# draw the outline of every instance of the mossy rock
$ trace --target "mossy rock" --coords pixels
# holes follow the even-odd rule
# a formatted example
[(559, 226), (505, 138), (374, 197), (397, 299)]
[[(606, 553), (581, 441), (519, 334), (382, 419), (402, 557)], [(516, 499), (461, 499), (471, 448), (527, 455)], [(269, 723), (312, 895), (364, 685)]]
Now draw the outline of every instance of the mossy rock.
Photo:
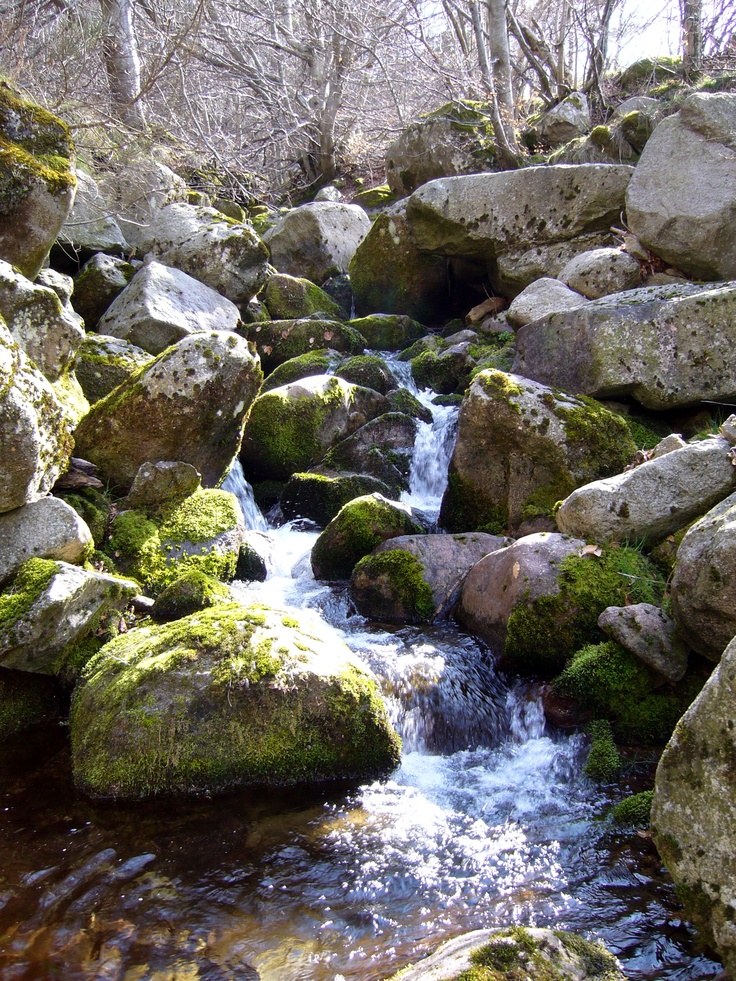
[(626, 68), (618, 77), (618, 84), (624, 91), (634, 91), (643, 90), (664, 82), (670, 82), (676, 79), (681, 80), (683, 76), (683, 65), (681, 57), (663, 56), (654, 58), (650, 57), (641, 58)]
[(386, 412), (367, 422), (354, 433), (334, 445), (323, 459), (320, 468), (329, 471), (358, 473), (378, 479), (390, 488), (390, 496), (399, 497), (402, 491), (410, 490), (411, 460), (417, 432), (417, 425), (413, 418), (402, 413)]
[(462, 394), (467, 387), (476, 363), (469, 354), (461, 351), (443, 351), (439, 353), (428, 350), (420, 354), (411, 361), (412, 376), (418, 388), (432, 390), (438, 394), (447, 395), (455, 393)]
[(307, 317), (318, 314), (325, 320), (344, 320), (341, 307), (323, 290), (309, 280), (288, 275), (284, 273), (279, 273), (270, 277), (260, 296), (273, 320), (289, 320)]
[(378, 211), (393, 203), (397, 200), (397, 194), (391, 190), (388, 184), (384, 184), (369, 188), (359, 192), (352, 198), (352, 203), (360, 206), (370, 213), (371, 212)]
[(158, 595), (151, 610), (151, 618), (158, 622), (166, 622), (176, 620), (230, 600), (230, 593), (227, 587), (216, 579), (197, 569), (191, 569), (176, 579)]
[(68, 126), (50, 112), (26, 100), (4, 80), (0, 86), (0, 254), (30, 279), (35, 279), (72, 206), (76, 184), (74, 169), (75, 151)]
[(271, 390), (311, 376), (333, 373), (342, 358), (338, 352), (325, 348), (307, 353), (290, 359), (277, 366), (266, 378), (263, 383), (260, 394)]
[(572, 653), (587, 645), (599, 643), (605, 639), (597, 624), (598, 618), (605, 608), (642, 602), (661, 605), (666, 583), (658, 570), (648, 558), (631, 546), (602, 548), (600, 556), (571, 554), (562, 561), (558, 578), (559, 594), (543, 596), (531, 602), (518, 604), (509, 617), (503, 655), (519, 673), (551, 675), (561, 670)]
[(390, 493), (387, 485), (377, 478), (362, 474), (349, 474), (333, 475), (317, 473), (294, 473), (283, 489), (279, 502), (284, 518), (288, 520), (301, 517), (311, 520), (323, 528), (334, 518), (343, 506), (353, 499), (377, 492), (386, 496)]
[(425, 531), (412, 516), (410, 509), (379, 494), (372, 494), (357, 498), (346, 504), (330, 522), (314, 544), (311, 555), (312, 568), (316, 579), (335, 580), (348, 579), (358, 561), (382, 542), (401, 535), (421, 534)]
[(392, 411), (401, 413), (409, 416), (419, 421), (432, 424), (433, 416), (431, 410), (422, 404), (414, 395), (404, 388), (399, 388), (388, 393), (388, 398)]
[(373, 389), (385, 395), (392, 389), (396, 387), (396, 382), (386, 362), (381, 358), (375, 355), (358, 355), (350, 358), (341, 363), (336, 370), (336, 375), (354, 384)]
[(435, 611), (435, 604), (431, 586), (424, 578), (422, 565), (415, 555), (399, 549), (366, 555), (353, 568), (351, 579), (351, 595), (356, 599), (359, 611), (365, 613), (369, 610), (374, 618), (393, 623), (425, 623), (430, 621)]
[(399, 351), (403, 349), (426, 333), (426, 328), (415, 320), (408, 316), (396, 314), (382, 313), (374, 314), (351, 320), (350, 324), (366, 338), (366, 346), (374, 350), (389, 351)]
[(56, 720), (60, 717), (61, 707), (57, 686), (49, 678), (22, 671), (0, 669), (0, 743), (45, 722)]
[(389, 723), (376, 684), (334, 633), (310, 613), (225, 603), (166, 625), (139, 627), (107, 644), (88, 665), (73, 698), (70, 722), (75, 783), (81, 790), (94, 797), (137, 798), (166, 794), (206, 795), (240, 786), (276, 786), (319, 783), (331, 780), (370, 780), (388, 774), (399, 762), (400, 742)]
[(284, 362), (301, 355), (328, 348), (333, 349), (343, 354), (361, 354), (366, 346), (366, 341), (362, 334), (350, 324), (331, 319), (302, 318), (262, 322), (246, 325), (246, 338), (254, 344), (260, 357), (264, 373), (268, 374)]

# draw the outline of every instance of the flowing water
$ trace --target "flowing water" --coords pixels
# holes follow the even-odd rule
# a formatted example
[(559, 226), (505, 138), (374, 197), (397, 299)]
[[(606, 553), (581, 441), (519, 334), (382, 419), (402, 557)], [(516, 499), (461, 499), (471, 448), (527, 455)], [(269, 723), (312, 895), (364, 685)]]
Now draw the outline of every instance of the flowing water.
[[(650, 840), (618, 831), (604, 817), (613, 797), (583, 777), (584, 736), (549, 732), (533, 688), (500, 676), (489, 651), (448, 623), (427, 629), (386, 627), (357, 617), (343, 587), (328, 587), (312, 578), (308, 556), (317, 534), (293, 523), (274, 530), (273, 566), (266, 583), (235, 584), (237, 598), (317, 610), (341, 638), (369, 664), (380, 681), (390, 713), (405, 742), (402, 764), (390, 779), (357, 788), (344, 786), (276, 793), (249, 791), (203, 801), (161, 801), (130, 806), (93, 804), (73, 792), (65, 730), (55, 726), (0, 753), (0, 977), (4, 981), (50, 978), (167, 981), (201, 978), (210, 981), (379, 981), (461, 931), (494, 925), (550, 925), (598, 936), (619, 956), (631, 981), (697, 981), (717, 975), (719, 966), (697, 952)], [(454, 410), (444, 410), (418, 434), (409, 502), (437, 514), (452, 440)], [(245, 487), (237, 488), (249, 528), (258, 524)]]

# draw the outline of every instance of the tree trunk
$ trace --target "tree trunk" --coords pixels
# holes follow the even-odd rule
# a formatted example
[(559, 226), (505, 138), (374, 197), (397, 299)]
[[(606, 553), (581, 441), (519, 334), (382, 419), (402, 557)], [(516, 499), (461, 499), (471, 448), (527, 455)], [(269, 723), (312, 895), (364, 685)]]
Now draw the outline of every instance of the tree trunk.
[(108, 82), (113, 104), (121, 122), (135, 129), (144, 129), (146, 124), (142, 105), (139, 99), (140, 89), (140, 63), (134, 30), (132, 14), (133, 0), (99, 0), (104, 19), (102, 47)]
[(683, 68), (686, 77), (690, 77), (701, 70), (703, 49), (702, 16), (702, 0), (680, 0), (683, 47)]

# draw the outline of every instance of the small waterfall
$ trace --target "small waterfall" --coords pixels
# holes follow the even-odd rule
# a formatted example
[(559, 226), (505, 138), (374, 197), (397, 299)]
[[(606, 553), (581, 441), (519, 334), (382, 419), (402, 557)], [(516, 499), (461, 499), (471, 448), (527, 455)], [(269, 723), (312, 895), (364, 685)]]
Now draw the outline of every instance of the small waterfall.
[(246, 528), (252, 530), (267, 531), (269, 526), (255, 501), (252, 488), (245, 478), (241, 463), (237, 457), (233, 462), (230, 470), (220, 486), (222, 490), (228, 491), (236, 497), (240, 505)]
[(439, 514), (442, 499), (447, 483), (449, 462), (456, 438), (458, 409), (454, 406), (442, 406), (430, 405), (433, 415), (432, 423), (419, 422), (412, 456), (410, 478), (410, 490), (402, 494), (401, 501), (428, 513), (436, 520)]

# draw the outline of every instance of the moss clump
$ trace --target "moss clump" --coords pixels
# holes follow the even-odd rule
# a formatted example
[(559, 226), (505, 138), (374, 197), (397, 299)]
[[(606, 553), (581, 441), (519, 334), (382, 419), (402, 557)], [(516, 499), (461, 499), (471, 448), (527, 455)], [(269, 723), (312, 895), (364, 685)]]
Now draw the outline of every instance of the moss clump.
[(640, 828), (649, 828), (650, 816), (653, 797), (653, 791), (649, 790), (627, 797), (613, 809), (612, 817), (618, 824), (632, 826)]
[(192, 569), (183, 574), (161, 592), (154, 603), (151, 613), (153, 619), (160, 622), (176, 620), (224, 602), (227, 602), (230, 596), (228, 589), (216, 579), (197, 569)]
[(306, 377), (330, 373), (334, 368), (338, 359), (336, 353), (326, 349), (320, 349), (288, 360), (274, 369), (263, 382), (261, 393), (286, 385)]
[(226, 603), (163, 626), (142, 627), (108, 643), (88, 665), (73, 698), (71, 718), (72, 748), (76, 783), (94, 796), (133, 798), (166, 793), (211, 793), (235, 786), (293, 784), (331, 779), (370, 779), (389, 771), (398, 763), (400, 744), (387, 719), (375, 682), (367, 674), (335, 655), (335, 637), (321, 631), (313, 619), (302, 627), (297, 619), (265, 607)]
[(58, 565), (55, 561), (38, 558), (31, 558), (22, 564), (10, 587), (0, 595), (0, 628), (7, 637), (12, 631), (14, 624), (29, 611), (44, 592), (58, 571)]
[(561, 591), (556, 595), (542, 597), (534, 601), (517, 605), (508, 620), (504, 654), (521, 673), (540, 673), (548, 676), (562, 669), (570, 654), (588, 644), (601, 642), (604, 638), (597, 625), (598, 616), (606, 607), (645, 602), (655, 605), (661, 605), (665, 583), (658, 569), (640, 552), (629, 546), (604, 548), (600, 557), (571, 555), (562, 561), (558, 580)]
[(353, 197), (352, 202), (370, 211), (374, 211), (383, 208), (397, 200), (397, 194), (392, 191), (388, 184), (384, 184), (361, 191)]
[(312, 550), (311, 558), (313, 571), (318, 579), (335, 580), (348, 579), (358, 561), (382, 542), (401, 535), (420, 534), (424, 531), (406, 509), (376, 494), (356, 498), (345, 505), (318, 538)]
[(420, 354), (411, 361), (412, 373), (415, 382), (420, 389), (429, 388), (440, 394), (462, 393), (468, 384), (474, 363), (471, 359), (459, 352), (445, 353), (437, 353), (431, 350), (427, 350)]
[(399, 388), (388, 393), (388, 397), (390, 405), (391, 411), (402, 413), (423, 422), (431, 423), (433, 418), (431, 410), (426, 407), (413, 395), (406, 388)]
[(557, 403), (553, 412), (563, 421), (569, 452), (574, 453), (578, 451), (594, 462), (597, 473), (604, 476), (619, 473), (635, 454), (637, 449), (626, 421), (624, 417), (607, 409), (594, 399), (578, 394), (574, 404)]
[(340, 307), (326, 292), (309, 280), (279, 273), (269, 279), (260, 297), (265, 304), (273, 320), (289, 320), (320, 314), (326, 319), (343, 320), (343, 315)]
[(351, 383), (372, 389), (385, 395), (390, 389), (395, 387), (395, 381), (385, 361), (380, 357), (373, 355), (359, 355), (348, 359), (340, 365), (335, 374), (339, 377)]
[(592, 779), (598, 782), (607, 783), (615, 779), (621, 768), (621, 759), (616, 748), (609, 723), (604, 720), (598, 720), (590, 724), (589, 731), (592, 743), (584, 769), (585, 773)]
[(399, 351), (426, 333), (426, 328), (408, 316), (400, 314), (373, 314), (351, 320), (349, 324), (366, 339), (366, 345), (374, 350), (391, 351)]
[(94, 488), (84, 488), (77, 492), (64, 495), (64, 499), (79, 515), (89, 527), (95, 546), (100, 546), (105, 538), (110, 510), (110, 502), (104, 494)]
[(351, 592), (361, 613), (389, 622), (428, 623), (435, 611), (435, 604), (431, 588), (424, 578), (424, 567), (413, 554), (397, 548), (365, 556), (356, 564), (351, 577)]

